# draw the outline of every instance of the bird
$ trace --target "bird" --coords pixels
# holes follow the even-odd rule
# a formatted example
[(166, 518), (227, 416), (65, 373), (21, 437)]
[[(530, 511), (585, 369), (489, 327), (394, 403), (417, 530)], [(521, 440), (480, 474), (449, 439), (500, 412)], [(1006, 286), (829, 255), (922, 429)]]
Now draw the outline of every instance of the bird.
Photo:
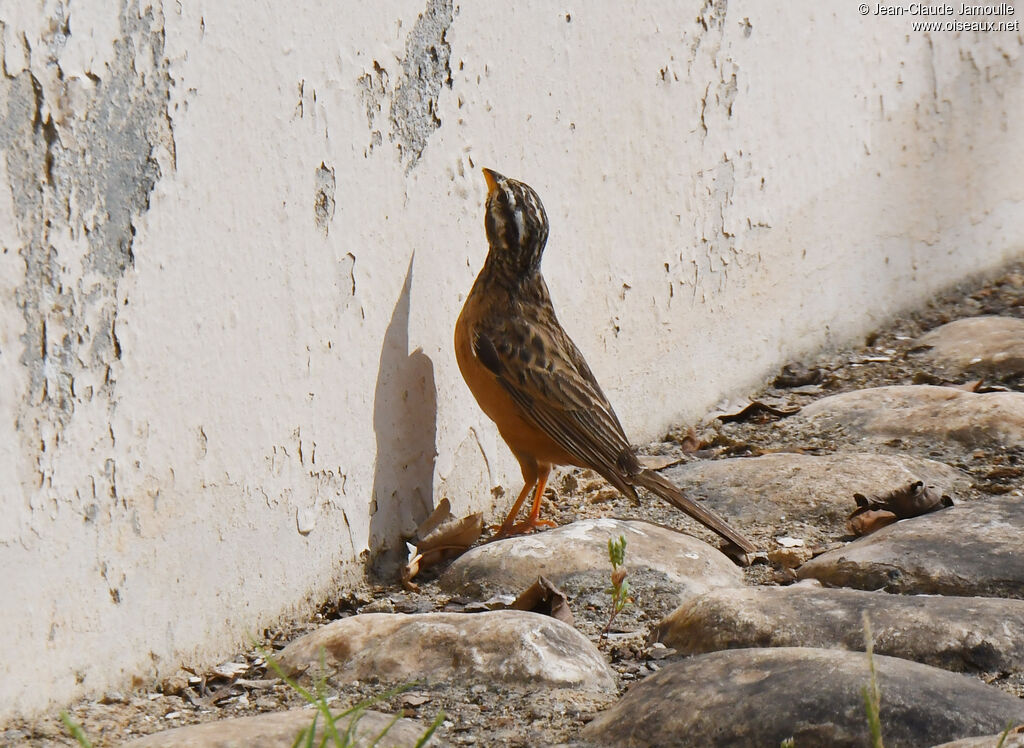
[[(539, 196), (529, 185), (486, 168), (482, 169), (488, 190), (485, 203), (485, 231), (490, 249), (456, 321), (454, 340), (456, 358), (461, 374), (481, 409), (493, 422), (520, 465), (525, 485), (494, 536), (500, 538), (556, 525), (540, 517), (541, 502), (551, 470), (558, 464), (592, 469), (628, 498), (637, 501), (637, 487), (644, 487), (697, 520), (746, 553), (756, 552), (755, 545), (712, 511), (686, 497), (678, 487), (654, 471), (643, 467), (615, 412), (579, 349), (559, 323), (540, 266), (549, 233), (549, 220)], [(524, 522), (516, 522), (520, 509), (532, 491), (532, 507)]]

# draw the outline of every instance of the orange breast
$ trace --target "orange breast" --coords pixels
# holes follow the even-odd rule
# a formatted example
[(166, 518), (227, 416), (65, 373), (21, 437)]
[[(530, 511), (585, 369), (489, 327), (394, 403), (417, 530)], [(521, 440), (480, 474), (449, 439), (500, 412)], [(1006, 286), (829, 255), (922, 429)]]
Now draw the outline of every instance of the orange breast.
[(482, 410), (496, 425), (502, 438), (520, 461), (524, 458), (536, 460), (540, 464), (578, 464), (578, 462), (538, 427), (528, 420), (492, 372), (481, 363), (473, 352), (473, 324), (482, 311), (476, 295), (471, 294), (463, 308), (455, 328), (455, 349), (457, 361), (463, 377)]

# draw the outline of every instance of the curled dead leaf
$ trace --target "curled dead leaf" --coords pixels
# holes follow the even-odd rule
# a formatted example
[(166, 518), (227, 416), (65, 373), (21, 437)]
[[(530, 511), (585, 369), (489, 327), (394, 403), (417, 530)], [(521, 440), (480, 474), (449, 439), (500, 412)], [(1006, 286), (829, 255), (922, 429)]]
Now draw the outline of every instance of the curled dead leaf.
[(421, 588), (411, 580), (419, 574), (421, 556), (415, 553), (415, 547), (410, 546), (412, 553), (410, 558), (406, 565), (401, 569), (400, 579), (402, 586), (407, 590), (413, 592), (418, 592)]
[(853, 495), (859, 511), (863, 509), (882, 509), (892, 512), (900, 519), (914, 517), (953, 505), (952, 499), (935, 486), (926, 486), (920, 479), (908, 483), (880, 496), (869, 498), (860, 493)]
[(642, 466), (651, 470), (659, 471), (683, 462), (683, 459), (678, 456), (666, 455), (636, 455)]
[(809, 368), (799, 363), (789, 363), (782, 367), (780, 373), (772, 383), (776, 388), (791, 388), (819, 384), (823, 379), (823, 372), (818, 368)]
[(885, 510), (865, 509), (854, 513), (847, 521), (847, 528), (854, 536), (861, 536), (869, 534), (898, 521), (898, 517), (893, 513)]
[(954, 388), (969, 392), (978, 392), (984, 382), (981, 378), (960, 384), (956, 384), (948, 385)]
[(1003, 465), (992, 468), (984, 477), (988, 479), (996, 479), (1015, 478), (1024, 476), (1024, 467)]
[(416, 535), (419, 539), (410, 554), (410, 559), (401, 574), (401, 580), (404, 587), (413, 591), (419, 588), (410, 581), (422, 571), (449, 559), (457, 557), (467, 550), (479, 539), (483, 529), (483, 513), (475, 513), (459, 518), (453, 517), (448, 499), (444, 497), (433, 512), (417, 529)]
[(1003, 385), (993, 384), (986, 384), (983, 378), (962, 383), (957, 383), (941, 377), (925, 372), (918, 371), (914, 374), (911, 380), (913, 384), (928, 384), (944, 386), (969, 392), (981, 394), (995, 392), (1005, 392), (1012, 391), (1012, 389)]
[(847, 526), (853, 534), (858, 536), (868, 534), (898, 520), (917, 516), (951, 506), (953, 502), (949, 496), (943, 494), (939, 488), (925, 485), (923, 481), (915, 480), (877, 497), (871, 498), (859, 493), (853, 495), (858, 508), (848, 518)]
[(570, 625), (574, 625), (574, 618), (568, 603), (567, 596), (556, 586), (544, 576), (539, 576), (535, 582), (518, 596), (509, 607), (516, 610), (530, 611), (548, 615)]
[(802, 408), (795, 406), (788, 408), (777, 408), (760, 401), (751, 401), (739, 410), (734, 412), (717, 415), (718, 420), (725, 422), (741, 422), (752, 421), (758, 423), (766, 422), (775, 418), (784, 418), (798, 413)]
[(690, 454), (696, 452), (705, 446), (698, 436), (694, 428), (689, 427), (686, 434), (677, 440), (680, 448), (684, 453)]
[(429, 693), (418, 691), (410, 691), (403, 694), (400, 699), (403, 706), (413, 707), (413, 708), (421, 706), (431, 701), (431, 697)]

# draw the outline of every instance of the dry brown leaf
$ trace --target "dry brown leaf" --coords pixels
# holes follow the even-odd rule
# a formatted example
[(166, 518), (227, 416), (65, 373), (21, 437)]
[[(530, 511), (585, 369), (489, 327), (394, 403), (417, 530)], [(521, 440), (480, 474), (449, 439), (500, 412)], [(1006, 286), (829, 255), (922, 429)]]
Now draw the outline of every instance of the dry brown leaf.
[(680, 448), (684, 453), (692, 453), (701, 449), (705, 446), (701, 441), (693, 427), (689, 427), (685, 435), (677, 440)]
[(953, 384), (947, 385), (953, 388), (969, 392), (978, 392), (982, 385), (983, 381), (982, 379), (978, 379), (963, 383), (964, 384)]
[[(460, 549), (458, 555), (472, 546), (481, 535), (483, 526), (482, 513), (477, 512), (460, 518), (448, 520), (439, 526), (417, 544), (417, 549), (425, 558), (438, 552)], [(424, 562), (425, 567), (432, 565), (439, 561)], [(449, 555), (445, 558), (454, 557)]]
[(403, 694), (400, 699), (401, 703), (405, 706), (412, 707), (417, 707), (430, 702), (432, 697), (427, 693), (418, 691), (411, 691)]
[(916, 516), (954, 505), (952, 499), (942, 494), (939, 488), (932, 486), (926, 486), (920, 481), (916, 481), (883, 498), (887, 508), (901, 518), (907, 518)]
[(878, 497), (870, 498), (858, 493), (853, 496), (858, 508), (853, 514), (855, 515), (866, 510), (880, 509), (892, 512), (900, 519), (910, 518), (953, 505), (952, 499), (941, 492), (937, 487), (924, 485), (923, 481), (915, 480)]
[(784, 418), (798, 413), (802, 408), (796, 406), (789, 408), (776, 408), (760, 401), (752, 401), (736, 412), (717, 415), (718, 420), (725, 422), (736, 422), (751, 421), (760, 423), (776, 418)]
[(513, 609), (535, 612), (550, 616), (570, 625), (574, 625), (574, 617), (569, 607), (566, 595), (556, 586), (544, 576), (539, 576), (533, 584), (519, 595), (509, 607)]
[(428, 535), (443, 522), (452, 518), (450, 503), (446, 496), (441, 500), (431, 513), (417, 528), (414, 538), (423, 538)]
[(787, 363), (782, 369), (780, 373), (773, 382), (773, 386), (780, 388), (791, 388), (810, 385), (815, 385), (821, 382), (823, 378), (823, 374), (820, 368), (809, 368), (799, 363)]
[(862, 509), (852, 515), (847, 522), (847, 527), (851, 533), (857, 536), (867, 535), (898, 521), (898, 517), (890, 511), (874, 509)]
[(979, 383), (974, 391), (975, 392), (980, 394), (998, 392), (1010, 392), (1015, 391), (1012, 388), (996, 384), (989, 384)]
[(637, 457), (642, 466), (648, 469), (658, 471), (677, 464), (683, 461), (681, 457), (668, 455), (638, 455)]
[(420, 589), (418, 585), (411, 581), (415, 576), (419, 575), (420, 567), (419, 563), (421, 556), (417, 554), (413, 554), (409, 561), (401, 570), (400, 579), (402, 585), (406, 590), (417, 593)]
[(404, 587), (414, 591), (419, 588), (411, 582), (420, 572), (446, 560), (457, 557), (466, 551), (479, 539), (483, 529), (482, 513), (477, 512), (457, 519), (452, 516), (448, 499), (444, 498), (430, 515), (417, 529), (418, 542), (401, 574), (401, 580)]
[(991, 479), (1012, 478), (1024, 476), (1024, 467), (1002, 465), (995, 467), (986, 474), (984, 478)]
[(859, 493), (853, 495), (858, 508), (848, 517), (847, 528), (856, 536), (866, 535), (898, 520), (914, 517), (953, 505), (952, 499), (944, 494), (936, 487), (924, 485), (923, 481), (915, 480), (878, 497), (869, 498)]
[(246, 672), (249, 668), (248, 663), (242, 663), (230, 661), (219, 664), (212, 669), (212, 673), (217, 676), (228, 679), (234, 678)]
[(944, 378), (922, 371), (918, 371), (912, 376), (911, 383), (917, 385), (926, 384), (942, 386), (980, 394), (995, 392), (1002, 392), (1013, 391), (1008, 387), (996, 384), (986, 384), (984, 379), (973, 380), (959, 384)]

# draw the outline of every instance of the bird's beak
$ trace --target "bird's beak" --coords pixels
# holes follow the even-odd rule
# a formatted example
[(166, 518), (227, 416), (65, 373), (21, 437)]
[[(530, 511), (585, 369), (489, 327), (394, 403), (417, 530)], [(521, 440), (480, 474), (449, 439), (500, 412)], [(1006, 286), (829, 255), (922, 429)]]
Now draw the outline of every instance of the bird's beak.
[(481, 168), (488, 188), (489, 195), (498, 189), (498, 181), (501, 177), (501, 175), (487, 168)]

